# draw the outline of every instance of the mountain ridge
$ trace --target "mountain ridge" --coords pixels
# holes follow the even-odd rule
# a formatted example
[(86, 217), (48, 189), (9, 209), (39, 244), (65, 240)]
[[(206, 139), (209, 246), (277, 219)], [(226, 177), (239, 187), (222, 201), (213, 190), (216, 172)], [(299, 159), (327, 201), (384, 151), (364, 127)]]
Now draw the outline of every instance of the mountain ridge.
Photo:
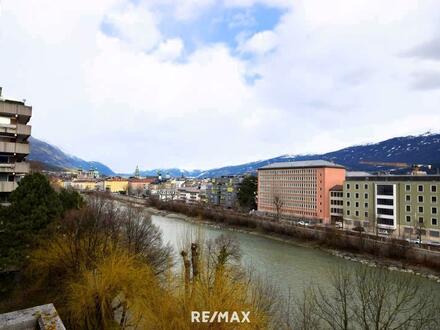
[(40, 140), (34, 137), (30, 137), (29, 141), (30, 143), (30, 153), (28, 157), (29, 161), (36, 161), (48, 165), (48, 167), (55, 167), (63, 169), (79, 169), (88, 170), (95, 167), (100, 173), (107, 175), (116, 175), (108, 166), (96, 161), (86, 161), (76, 156), (67, 154), (60, 148), (42, 140)]
[[(320, 154), (303, 154), (293, 155), (287, 154), (263, 160), (205, 170), (188, 170), (176, 168), (159, 168), (139, 171), (142, 176), (156, 176), (159, 171), (164, 176), (168, 174), (173, 177), (195, 177), (199, 178), (212, 177), (219, 177), (225, 175), (237, 175), (255, 172), (258, 168), (275, 162), (288, 161), (313, 160), (321, 159), (337, 163), (344, 166), (349, 170), (358, 171), (370, 171), (393, 170), (394, 166), (375, 165), (361, 162), (405, 163), (410, 164), (431, 164), (438, 168), (440, 164), (440, 133), (427, 132), (422, 134), (394, 137), (383, 141), (350, 146), (338, 150)], [(102, 163), (93, 161), (86, 161), (74, 156), (66, 154), (59, 148), (35, 138), (31, 138), (31, 153), (28, 159), (46, 163), (52, 166), (64, 168), (80, 168), (85, 169), (96, 168), (102, 173), (108, 175), (116, 175), (111, 169)], [(127, 177), (133, 174), (119, 174)]]

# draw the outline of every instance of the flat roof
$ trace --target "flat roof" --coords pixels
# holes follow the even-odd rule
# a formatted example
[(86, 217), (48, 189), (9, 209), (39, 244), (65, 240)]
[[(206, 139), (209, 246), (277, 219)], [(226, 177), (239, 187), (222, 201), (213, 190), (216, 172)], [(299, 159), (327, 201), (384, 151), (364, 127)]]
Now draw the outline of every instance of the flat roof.
[(397, 181), (413, 181), (417, 182), (417, 181), (421, 182), (426, 181), (424, 182), (431, 181), (440, 181), (440, 175), (369, 175), (371, 176), (350, 177), (346, 177), (346, 181), (378, 181), (382, 182), (386, 181), (390, 182)]
[(322, 167), (338, 168), (345, 169), (345, 167), (341, 165), (337, 164), (324, 160), (308, 160), (304, 161), (281, 162), (279, 162), (270, 164), (262, 167), (257, 170), (279, 169), (297, 168)]

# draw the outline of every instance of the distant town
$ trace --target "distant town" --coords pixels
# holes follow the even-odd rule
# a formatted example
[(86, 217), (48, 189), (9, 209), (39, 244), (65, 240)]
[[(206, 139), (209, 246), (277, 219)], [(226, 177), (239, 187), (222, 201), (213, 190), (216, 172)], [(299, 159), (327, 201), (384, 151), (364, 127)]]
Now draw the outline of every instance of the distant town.
[[(241, 185), (247, 176), (256, 176), (255, 190), (251, 191), (253, 202), (247, 208), (246, 212), (250, 212), (256, 216), (268, 216), (285, 221), (291, 221), (304, 226), (333, 226), (341, 229), (403, 239), (416, 244), (440, 245), (439, 211), (440, 189), (440, 174), (432, 174), (431, 164), (415, 164), (409, 167), (406, 163), (364, 162), (370, 165), (392, 166), (403, 169), (397, 173), (348, 171), (344, 166), (324, 160), (305, 160), (301, 161), (278, 162), (263, 166), (256, 173), (210, 178), (201, 178), (173, 177), (166, 173), (158, 172), (156, 176), (142, 177), (138, 166), (130, 177), (102, 175), (96, 168), (59, 171), (41, 170), (50, 177), (53, 185), (59, 188), (72, 189), (82, 192), (105, 192), (139, 198), (153, 198), (163, 202), (179, 202), (192, 205), (203, 205), (244, 211), (238, 200)], [(1, 179), (0, 186), (2, 202), (7, 203), (7, 195), (16, 188), (18, 183), (23, 176), (32, 170), (26, 159), (29, 152), (28, 140), (31, 134), (31, 127), (28, 123), (32, 115), (32, 108), (21, 101), (0, 98), (0, 124), (3, 131), (1, 155)]]

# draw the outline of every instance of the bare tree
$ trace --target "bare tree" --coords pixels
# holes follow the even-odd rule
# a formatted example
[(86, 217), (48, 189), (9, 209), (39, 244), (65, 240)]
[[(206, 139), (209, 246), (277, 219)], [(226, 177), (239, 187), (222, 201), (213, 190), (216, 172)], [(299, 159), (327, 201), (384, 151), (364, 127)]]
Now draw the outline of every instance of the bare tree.
[(161, 274), (168, 268), (171, 256), (172, 247), (168, 245), (164, 245), (162, 237), (162, 233), (159, 228), (152, 223), (151, 219), (151, 215), (146, 213), (140, 208), (132, 206), (128, 206), (122, 210), (120, 215), (121, 221), (122, 237), (124, 244), (130, 252), (140, 257), (145, 259), (154, 270), (156, 274)]
[(439, 317), (438, 313), (439, 303), (438, 296), (428, 288), (423, 288), (421, 280), (407, 274), (397, 274), (384, 269), (360, 266), (355, 271), (351, 271), (346, 268), (340, 268), (331, 275), (331, 288), (316, 287), (314, 293), (317, 315), (323, 323), (317, 328), (330, 329), (373, 329), (378, 330), (401, 329), (439, 329)]
[(273, 202), (276, 212), (276, 218), (278, 222), (280, 219), (282, 208), (284, 206), (284, 202), (281, 197), (277, 194), (273, 196)]

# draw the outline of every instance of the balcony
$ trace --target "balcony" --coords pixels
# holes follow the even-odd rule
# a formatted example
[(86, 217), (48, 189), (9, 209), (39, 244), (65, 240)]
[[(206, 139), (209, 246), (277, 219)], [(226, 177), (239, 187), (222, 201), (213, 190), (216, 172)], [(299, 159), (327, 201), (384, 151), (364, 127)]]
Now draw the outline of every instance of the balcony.
[(30, 171), (30, 164), (26, 162), (18, 162), (16, 163), (0, 163), (0, 173), (29, 173)]
[(8, 134), (30, 136), (31, 134), (31, 127), (30, 125), (18, 124), (0, 124), (0, 134)]
[(18, 183), (13, 181), (0, 181), (0, 192), (3, 193), (9, 193), (13, 191), (18, 187)]
[(0, 142), (0, 153), (19, 154), (28, 155), (30, 151), (30, 148), (28, 143), (24, 143), (4, 142)]
[(13, 116), (19, 118), (21, 124), (22, 123), (27, 123), (31, 117), (32, 115), (32, 107), (16, 102), (0, 101), (0, 115)]

